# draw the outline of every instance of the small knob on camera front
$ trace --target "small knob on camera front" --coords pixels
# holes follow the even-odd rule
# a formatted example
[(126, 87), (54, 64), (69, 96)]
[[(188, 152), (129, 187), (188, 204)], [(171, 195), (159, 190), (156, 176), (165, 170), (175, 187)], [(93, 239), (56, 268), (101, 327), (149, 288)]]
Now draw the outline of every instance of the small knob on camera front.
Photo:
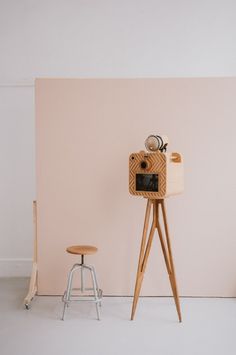
[(141, 169), (146, 169), (148, 165), (146, 161), (142, 161), (140, 164)]

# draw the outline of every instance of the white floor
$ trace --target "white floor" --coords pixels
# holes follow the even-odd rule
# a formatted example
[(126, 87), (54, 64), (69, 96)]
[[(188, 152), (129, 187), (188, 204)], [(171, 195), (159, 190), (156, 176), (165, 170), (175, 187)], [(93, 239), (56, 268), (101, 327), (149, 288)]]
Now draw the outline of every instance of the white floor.
[(27, 291), (28, 279), (0, 279), (0, 355), (71, 355), (75, 354), (90, 355), (140, 355), (196, 355), (236, 355), (236, 299), (226, 299), (182, 298), (181, 302), (183, 317), (183, 324), (178, 323), (173, 298), (140, 298), (134, 322), (129, 320), (132, 298), (105, 297), (103, 301), (101, 322), (96, 320), (95, 305), (86, 303), (80, 304), (71, 304), (64, 322), (60, 320), (62, 306), (61, 297), (38, 297), (33, 301), (32, 308), (28, 311), (23, 308), (22, 301)]

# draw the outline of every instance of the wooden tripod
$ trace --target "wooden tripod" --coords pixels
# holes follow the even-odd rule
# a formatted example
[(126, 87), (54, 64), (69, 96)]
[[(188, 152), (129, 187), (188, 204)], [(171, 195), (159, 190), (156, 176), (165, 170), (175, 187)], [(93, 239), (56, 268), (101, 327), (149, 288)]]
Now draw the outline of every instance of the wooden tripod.
[[(180, 323), (182, 320), (179, 299), (176, 280), (170, 240), (169, 236), (168, 227), (165, 208), (164, 199), (156, 199), (154, 200), (148, 199), (147, 204), (144, 225), (142, 238), (138, 266), (136, 280), (133, 303), (132, 307), (131, 320), (133, 320), (135, 313), (138, 299), (140, 292), (143, 279), (151, 247), (155, 229), (157, 229), (166, 266), (169, 277), (172, 290), (178, 315), (179, 321)], [(161, 211), (162, 211), (166, 241), (164, 240), (162, 231), (159, 220), (159, 206), (161, 206)], [(152, 205), (153, 207), (153, 219), (147, 243), (146, 242), (148, 229), (151, 210)]]

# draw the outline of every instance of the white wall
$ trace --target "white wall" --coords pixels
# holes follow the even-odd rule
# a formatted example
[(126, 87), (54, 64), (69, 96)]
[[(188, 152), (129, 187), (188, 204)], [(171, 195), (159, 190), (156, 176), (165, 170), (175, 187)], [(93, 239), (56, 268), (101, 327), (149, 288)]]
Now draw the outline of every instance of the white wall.
[(35, 196), (34, 163), (34, 77), (175, 77), (236, 76), (236, 2), (232, 0), (201, 0), (197, 1), (183, 0), (146, 0), (141, 1), (135, 0), (47, 0), (41, 1), (31, 0), (0, 0), (0, 134), (1, 144), (0, 157), (1, 169), (0, 192), (0, 275), (26, 275), (29, 271), (29, 264), (32, 253), (32, 221), (31, 204)]

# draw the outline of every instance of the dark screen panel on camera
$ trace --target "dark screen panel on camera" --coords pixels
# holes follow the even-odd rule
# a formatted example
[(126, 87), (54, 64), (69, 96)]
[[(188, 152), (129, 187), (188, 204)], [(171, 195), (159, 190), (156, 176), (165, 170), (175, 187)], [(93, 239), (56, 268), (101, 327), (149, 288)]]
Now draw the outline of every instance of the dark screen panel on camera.
[(143, 191), (158, 192), (158, 174), (136, 174), (136, 191)]

